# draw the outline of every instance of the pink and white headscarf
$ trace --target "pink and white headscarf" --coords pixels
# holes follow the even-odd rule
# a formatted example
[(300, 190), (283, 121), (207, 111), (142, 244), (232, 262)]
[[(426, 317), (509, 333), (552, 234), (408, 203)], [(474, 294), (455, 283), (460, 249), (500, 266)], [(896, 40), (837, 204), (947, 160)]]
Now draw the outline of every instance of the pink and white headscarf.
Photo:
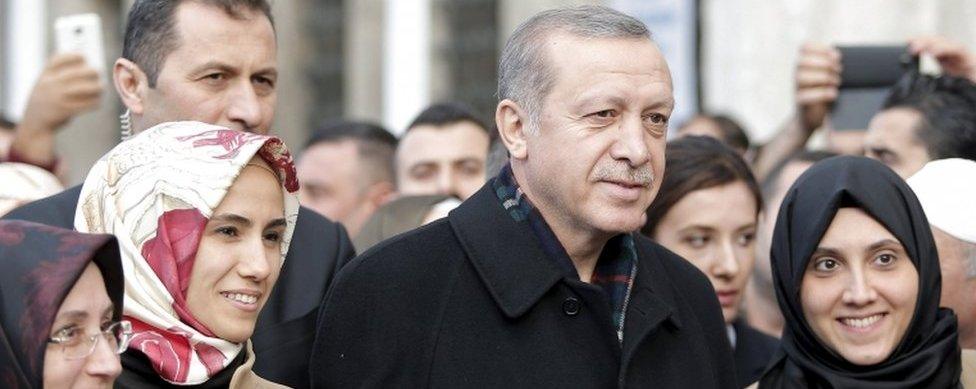
[(121, 250), (125, 281), (124, 314), (133, 324), (135, 334), (129, 348), (141, 351), (150, 359), (155, 370), (166, 381), (180, 385), (200, 384), (229, 365), (245, 346), (219, 338), (195, 318), (186, 305), (186, 293), (196, 253), (205, 225), (244, 167), (253, 156), (260, 155), (277, 174), (283, 189), (286, 228), (281, 246), (283, 264), (298, 215), (297, 181), (291, 157), (286, 147), (278, 138), (237, 131), (197, 122), (174, 122), (157, 125), (120, 144), (100, 159), (90, 171), (84, 183), (75, 216), (75, 227), (78, 231), (109, 233), (117, 236)]

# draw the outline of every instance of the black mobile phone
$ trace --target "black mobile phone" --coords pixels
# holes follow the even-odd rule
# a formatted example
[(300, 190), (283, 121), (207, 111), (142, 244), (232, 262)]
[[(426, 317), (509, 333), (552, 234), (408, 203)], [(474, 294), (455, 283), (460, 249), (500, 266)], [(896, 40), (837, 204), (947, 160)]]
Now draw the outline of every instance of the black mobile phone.
[(909, 70), (918, 68), (918, 59), (910, 54), (905, 45), (894, 45), (890, 46), (838, 46), (841, 56), (841, 81), (838, 97), (833, 106), (831, 114), (832, 127), (837, 130), (861, 130), (866, 129), (870, 120), (880, 109), (891, 87)]

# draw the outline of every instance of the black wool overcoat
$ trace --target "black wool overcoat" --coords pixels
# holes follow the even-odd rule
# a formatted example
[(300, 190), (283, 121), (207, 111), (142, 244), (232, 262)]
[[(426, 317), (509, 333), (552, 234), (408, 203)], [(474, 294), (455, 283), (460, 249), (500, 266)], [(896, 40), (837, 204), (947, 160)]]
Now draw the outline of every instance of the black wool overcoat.
[(708, 279), (687, 261), (645, 238), (637, 236), (638, 270), (628, 305), (622, 345), (612, 327), (609, 300), (599, 288), (567, 277), (545, 256), (528, 223), (518, 223), (506, 213), (489, 184), (443, 219), (386, 241), (353, 260), (337, 276), (321, 311), (310, 365), (313, 388), (424, 388), (492, 388), (550, 387), (583, 388), (642, 387), (681, 388), (731, 388), (736, 386), (734, 362), (719, 304)]
[(734, 348), (734, 357), (736, 365), (736, 373), (739, 387), (744, 388), (758, 381), (764, 371), (769, 364), (779, 346), (779, 340), (763, 333), (749, 326), (743, 318), (733, 324), (736, 334), (736, 344)]

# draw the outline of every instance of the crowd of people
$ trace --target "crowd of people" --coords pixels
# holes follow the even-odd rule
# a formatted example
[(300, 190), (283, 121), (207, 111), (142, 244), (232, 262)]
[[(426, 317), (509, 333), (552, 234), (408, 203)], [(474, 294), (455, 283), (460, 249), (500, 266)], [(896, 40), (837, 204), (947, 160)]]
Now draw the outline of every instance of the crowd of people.
[[(59, 54), (44, 68), (20, 123), (0, 122), (0, 385), (14, 388), (106, 387), (143, 388), (410, 387), (976, 388), (976, 121), (976, 55), (943, 37), (912, 39), (909, 54), (934, 56), (943, 75), (907, 71), (865, 129), (833, 129), (829, 109), (837, 100), (842, 71), (840, 52), (831, 46), (805, 45), (796, 66), (796, 116), (765, 145), (755, 145), (744, 128), (726, 115), (703, 113), (677, 127), (669, 121), (675, 104), (669, 67), (644, 22), (604, 6), (583, 6), (542, 11), (515, 28), (500, 55), (494, 124), (485, 123), (463, 102), (436, 103), (422, 110), (399, 138), (377, 124), (338, 118), (315, 128), (301, 149), (291, 149), (269, 132), (276, 108), (276, 36), (271, 7), (263, 0), (135, 0), (127, 17), (122, 56), (113, 65), (111, 84), (126, 109), (120, 120), (122, 141), (93, 165), (82, 184), (63, 189), (54, 137), (67, 120), (95, 105), (104, 88), (79, 55)], [(826, 150), (807, 150), (808, 139), (817, 131), (828, 132)]]

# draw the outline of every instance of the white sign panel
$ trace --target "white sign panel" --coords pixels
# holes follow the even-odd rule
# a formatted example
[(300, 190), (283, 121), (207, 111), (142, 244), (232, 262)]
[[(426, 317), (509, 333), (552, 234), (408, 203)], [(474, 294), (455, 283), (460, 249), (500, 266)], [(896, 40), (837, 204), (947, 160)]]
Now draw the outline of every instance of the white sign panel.
[(610, 4), (613, 8), (632, 16), (644, 22), (652, 32), (652, 36), (659, 46), (668, 63), (674, 84), (674, 91), (676, 106), (670, 122), (670, 127), (672, 131), (679, 125), (692, 117), (697, 111), (697, 74), (696, 53), (697, 49), (696, 38), (696, 0), (612, 0)]

